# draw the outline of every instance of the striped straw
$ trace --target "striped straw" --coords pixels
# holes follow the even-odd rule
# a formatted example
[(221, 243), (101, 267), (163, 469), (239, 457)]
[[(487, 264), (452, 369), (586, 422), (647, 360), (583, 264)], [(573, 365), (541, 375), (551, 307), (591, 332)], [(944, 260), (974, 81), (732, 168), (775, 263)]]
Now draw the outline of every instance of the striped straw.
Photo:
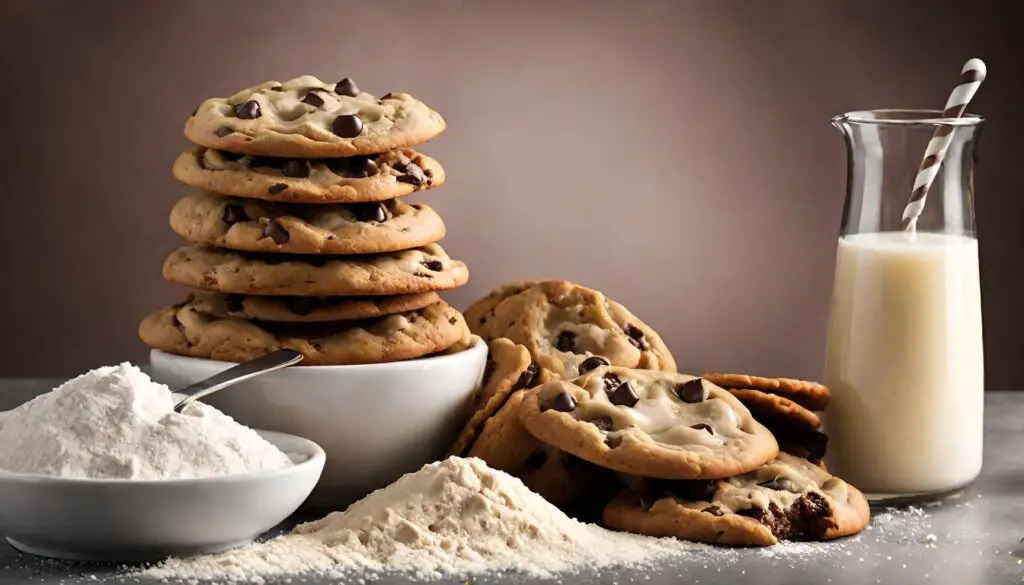
[[(925, 155), (918, 171), (911, 196), (903, 212), (903, 229), (908, 232), (915, 232), (918, 220), (924, 208), (927, 194), (936, 176), (950, 144), (953, 127), (946, 125), (937, 129), (927, 146)], [(962, 116), (967, 106), (987, 74), (987, 68), (983, 61), (977, 58), (972, 58), (964, 66), (961, 73), (961, 82), (951, 93), (942, 114), (942, 118), (958, 118)]]

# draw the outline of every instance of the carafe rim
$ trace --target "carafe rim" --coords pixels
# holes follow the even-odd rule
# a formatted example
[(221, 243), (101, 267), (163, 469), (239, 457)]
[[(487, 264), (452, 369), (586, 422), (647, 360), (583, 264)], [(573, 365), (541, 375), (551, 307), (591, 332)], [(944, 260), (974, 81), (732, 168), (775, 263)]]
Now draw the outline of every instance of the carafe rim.
[(926, 109), (876, 109), (874, 110), (856, 110), (834, 116), (831, 120), (833, 125), (839, 127), (843, 124), (887, 126), (909, 126), (952, 127), (976, 126), (985, 121), (981, 115), (966, 113), (958, 118), (942, 117), (942, 110)]

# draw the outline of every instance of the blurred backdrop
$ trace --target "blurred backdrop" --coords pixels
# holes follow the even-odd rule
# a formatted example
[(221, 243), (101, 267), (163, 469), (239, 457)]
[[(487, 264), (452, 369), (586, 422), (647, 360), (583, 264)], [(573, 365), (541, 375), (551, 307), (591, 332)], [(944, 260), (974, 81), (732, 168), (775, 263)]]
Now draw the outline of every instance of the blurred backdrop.
[(1015, 370), (1024, 309), (1019, 301), (1024, 265), (1024, 190), (1018, 157), (1024, 155), (1023, 63), (1018, 2), (800, 1), (293, 1), (6, 1), (0, 10), (3, 136), (0, 316), (2, 376), (70, 375), (104, 363), (147, 358), (135, 329), (144, 314), (185, 294), (159, 277), (163, 255), (181, 243), (166, 225), (171, 205), (189, 190), (171, 179), (171, 163), (186, 143), (181, 130), (188, 114), (206, 97), (223, 96), (257, 82), (310, 73), (332, 81), (349, 75), (372, 94), (408, 90), (444, 114), (450, 129), (426, 148), (449, 172), (445, 187), (420, 196), (443, 215), (449, 228), (444, 248), (471, 266), (471, 283), (447, 297), (460, 308), (502, 282), (529, 277), (562, 277), (597, 288), (621, 302), (663, 334), (684, 371), (716, 369), (817, 378), (821, 375), (826, 321), (845, 180), (845, 150), (828, 117), (847, 110), (886, 107), (940, 108), (968, 56), (984, 57), (990, 72), (971, 109), (987, 117), (976, 176), (989, 388), (1024, 387)]

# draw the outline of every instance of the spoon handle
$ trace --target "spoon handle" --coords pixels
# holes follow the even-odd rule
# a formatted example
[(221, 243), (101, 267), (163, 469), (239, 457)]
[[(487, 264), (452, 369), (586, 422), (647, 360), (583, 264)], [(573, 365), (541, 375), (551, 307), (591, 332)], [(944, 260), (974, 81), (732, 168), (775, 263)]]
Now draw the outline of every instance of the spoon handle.
[(289, 349), (283, 349), (265, 355), (250, 361), (234, 366), (217, 374), (176, 391), (187, 396), (174, 406), (174, 411), (179, 413), (190, 403), (229, 386), (253, 377), (299, 363), (303, 358), (303, 354)]

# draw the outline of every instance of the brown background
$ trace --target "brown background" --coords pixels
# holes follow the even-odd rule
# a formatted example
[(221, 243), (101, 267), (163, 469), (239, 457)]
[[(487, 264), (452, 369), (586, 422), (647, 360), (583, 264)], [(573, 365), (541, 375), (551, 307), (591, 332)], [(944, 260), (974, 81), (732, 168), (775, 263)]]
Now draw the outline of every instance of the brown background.
[(330, 80), (350, 75), (368, 92), (410, 91), (443, 112), (451, 129), (426, 149), (444, 164), (451, 180), (443, 189), (424, 196), (448, 221), (446, 248), (471, 266), (472, 283), (448, 297), (461, 307), (501, 282), (526, 277), (562, 277), (588, 284), (624, 303), (663, 334), (685, 370), (730, 369), (813, 377), (820, 376), (825, 325), (845, 177), (845, 154), (841, 139), (827, 123), (831, 114), (865, 107), (940, 107), (968, 56), (986, 58), (991, 75), (971, 108), (990, 118), (980, 146), (977, 185), (989, 387), (1024, 387), (1016, 373), (1024, 310), (1018, 301), (1024, 254), (1024, 219), (1021, 35), (1017, 2), (697, 2), (211, 2), (4, 2), (0, 19), (3, 130), (0, 319), (3, 348), (0, 375), (69, 375), (103, 363), (146, 359), (135, 328), (143, 314), (184, 294), (159, 278), (162, 257), (180, 242), (165, 225), (171, 204), (187, 191), (169, 176), (172, 159), (186, 144), (180, 130), (189, 112), (206, 96), (225, 95), (258, 81), (311, 73)]

